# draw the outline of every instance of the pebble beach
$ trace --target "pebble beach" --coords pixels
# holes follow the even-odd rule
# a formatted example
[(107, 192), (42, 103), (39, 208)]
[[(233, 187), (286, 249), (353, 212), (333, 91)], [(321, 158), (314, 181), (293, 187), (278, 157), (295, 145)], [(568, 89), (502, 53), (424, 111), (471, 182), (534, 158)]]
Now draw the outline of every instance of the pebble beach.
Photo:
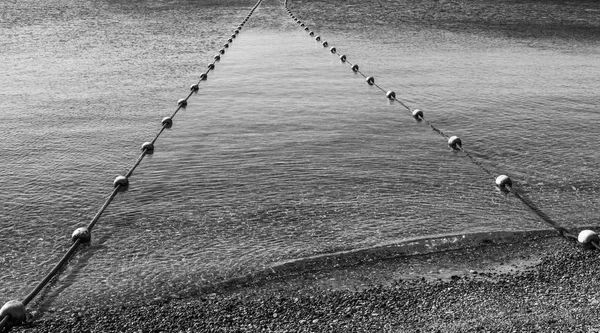
[(264, 276), (230, 281), (198, 294), (172, 299), (160, 298), (130, 302), (120, 301), (111, 306), (89, 307), (72, 313), (35, 320), (11, 331), (17, 332), (513, 332), (596, 332), (600, 330), (599, 308), (600, 302), (597, 251), (585, 249), (550, 232), (535, 235), (527, 234), (516, 235), (510, 240), (484, 240), (480, 246), (414, 256), (404, 256), (346, 266), (342, 264), (331, 270), (308, 270), (294, 273), (274, 271)]

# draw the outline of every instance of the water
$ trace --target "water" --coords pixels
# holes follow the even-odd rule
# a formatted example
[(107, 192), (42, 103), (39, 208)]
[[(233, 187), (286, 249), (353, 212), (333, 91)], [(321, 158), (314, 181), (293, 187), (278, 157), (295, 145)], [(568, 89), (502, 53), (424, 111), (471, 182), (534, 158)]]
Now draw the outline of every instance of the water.
[[(392, 103), (311, 38), (287, 16), (280, 1), (264, 1), (186, 108), (177, 114), (173, 127), (159, 138), (155, 154), (145, 159), (130, 180), (130, 190), (117, 196), (94, 230), (92, 244), (78, 255), (44, 299), (47, 307), (67, 308), (85, 300), (111, 299), (129, 293), (147, 297), (183, 292), (299, 258), (395, 243), (418, 237), (462, 233), (540, 229), (548, 227), (512, 197), (496, 191), (492, 179), (461, 154), (451, 151), (440, 136), (413, 120), (405, 109)], [(70, 232), (90, 221), (110, 192), (114, 176), (125, 173), (140, 153), (139, 146), (157, 133), (162, 117), (169, 116), (255, 1), (85, 1), (55, 0), (46, 2), (10, 1), (1, 2), (0, 125), (2, 184), (0, 195), (1, 302), (24, 297), (68, 248)], [(600, 5), (593, 3), (529, 2), (519, 5), (482, 1), (456, 7), (443, 2), (347, 1), (292, 1), (291, 7), (306, 23), (386, 89), (393, 89), (406, 104), (423, 109), (426, 117), (447, 134), (460, 136), (467, 149), (493, 173), (510, 175), (525, 194), (553, 219), (566, 227), (596, 225), (598, 212), (597, 137), (600, 62), (598, 34)]]

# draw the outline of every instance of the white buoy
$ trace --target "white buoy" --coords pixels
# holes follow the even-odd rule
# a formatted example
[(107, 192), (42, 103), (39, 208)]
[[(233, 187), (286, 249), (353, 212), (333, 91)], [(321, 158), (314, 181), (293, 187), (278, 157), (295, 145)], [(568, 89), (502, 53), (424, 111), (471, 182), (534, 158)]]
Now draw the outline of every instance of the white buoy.
[(416, 120), (420, 121), (424, 119), (424, 115), (422, 111), (420, 109), (416, 109), (412, 111), (412, 115)]
[(593, 247), (594, 246), (590, 243), (593, 242), (599, 242), (600, 240), (599, 236), (594, 231), (590, 230), (583, 230), (579, 233), (578, 237), (578, 241), (583, 244), (585, 245), (589, 245), (589, 247)]
[(116, 177), (113, 183), (114, 187), (121, 186), (121, 188), (124, 188), (128, 186), (129, 184), (128, 178), (126, 178), (126, 177), (121, 175)]
[(91, 240), (91, 234), (89, 230), (85, 227), (80, 227), (75, 230), (72, 234), (72, 239), (71, 237), (72, 242), (74, 242), (78, 240), (82, 243), (89, 243)]
[(374, 77), (367, 77), (366, 80), (366, 82), (370, 85), (374, 85)]
[(448, 145), (453, 149), (457, 150), (462, 146), (462, 142), (460, 138), (456, 136), (453, 136), (448, 139)]
[(161, 124), (167, 128), (171, 128), (173, 124), (172, 118), (170, 117), (166, 117), (162, 119)]
[(395, 92), (390, 90), (391, 91), (387, 91), (386, 96), (388, 99), (393, 100), (396, 98)]
[(8, 315), (10, 324), (17, 325), (23, 322), (26, 318), (26, 310), (24, 305), (22, 302), (15, 300), (11, 300), (4, 304), (0, 310), (0, 318), (3, 318)]
[(498, 187), (502, 189), (503, 189), (507, 186), (512, 186), (512, 181), (508, 176), (504, 175), (500, 175), (496, 178), (495, 182)]

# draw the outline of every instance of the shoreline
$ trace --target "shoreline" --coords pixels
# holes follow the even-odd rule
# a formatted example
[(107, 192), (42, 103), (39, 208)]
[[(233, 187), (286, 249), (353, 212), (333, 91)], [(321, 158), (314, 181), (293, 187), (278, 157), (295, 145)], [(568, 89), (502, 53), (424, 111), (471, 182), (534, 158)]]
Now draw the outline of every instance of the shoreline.
[(257, 332), (298, 332), (346, 331), (361, 332), (399, 332), (530, 331), (585, 332), (599, 330), (600, 279), (594, 276), (600, 265), (595, 250), (585, 250), (573, 242), (541, 232), (537, 235), (519, 234), (510, 241), (482, 242), (479, 246), (369, 261), (351, 265), (341, 265), (328, 270), (318, 269), (267, 275), (229, 281), (181, 298), (143, 300), (111, 306), (91, 307), (46, 317), (15, 328), (10, 332), (38, 332), (59, 331), (82, 332)]

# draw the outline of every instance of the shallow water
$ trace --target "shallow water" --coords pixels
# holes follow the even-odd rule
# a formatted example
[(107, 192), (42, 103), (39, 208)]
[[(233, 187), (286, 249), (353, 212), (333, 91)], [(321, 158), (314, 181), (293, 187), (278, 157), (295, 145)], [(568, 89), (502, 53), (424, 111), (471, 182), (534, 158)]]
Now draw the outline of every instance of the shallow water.
[[(46, 298), (46, 306), (62, 307), (84, 291), (90, 296), (116, 297), (125, 291), (148, 295), (165, 295), (184, 286), (201, 286), (290, 260), (325, 253), (372, 247), (418, 237), (447, 234), (538, 229), (548, 227), (512, 197), (496, 191), (492, 179), (461, 154), (450, 150), (441, 138), (354, 73), (289, 19), (280, 1), (271, 0), (262, 4), (185, 109), (177, 114), (174, 126), (160, 137), (155, 154), (145, 159), (131, 178), (130, 190), (119, 195), (95, 227), (92, 244), (78, 255)], [(9, 1), (0, 4), (3, 31), (0, 70), (0, 140), (3, 189), (0, 193), (0, 229), (3, 276), (0, 301), (24, 297), (68, 248), (70, 232), (88, 223), (110, 193), (113, 177), (128, 170), (139, 153), (139, 146), (157, 133), (161, 118), (171, 114), (178, 99), (183, 97), (251, 7), (254, 1), (206, 2), (183, 1), (101, 2), (63, 0), (41, 3)], [(568, 227), (594, 225), (598, 214), (597, 137), (593, 134), (600, 115), (597, 109), (600, 67), (597, 4), (579, 3), (561, 14), (551, 11), (561, 4), (530, 2), (526, 10), (507, 4), (489, 7), (485, 1), (457, 10), (434, 8), (427, 2), (372, 2), (292, 1), (289, 8), (385, 89), (391, 89), (411, 107), (424, 109), (426, 118), (448, 134), (461, 136), (466, 149), (495, 174), (509, 174), (528, 197), (557, 222)], [(560, 21), (563, 29), (541, 29)], [(488, 11), (505, 15), (505, 22)]]

